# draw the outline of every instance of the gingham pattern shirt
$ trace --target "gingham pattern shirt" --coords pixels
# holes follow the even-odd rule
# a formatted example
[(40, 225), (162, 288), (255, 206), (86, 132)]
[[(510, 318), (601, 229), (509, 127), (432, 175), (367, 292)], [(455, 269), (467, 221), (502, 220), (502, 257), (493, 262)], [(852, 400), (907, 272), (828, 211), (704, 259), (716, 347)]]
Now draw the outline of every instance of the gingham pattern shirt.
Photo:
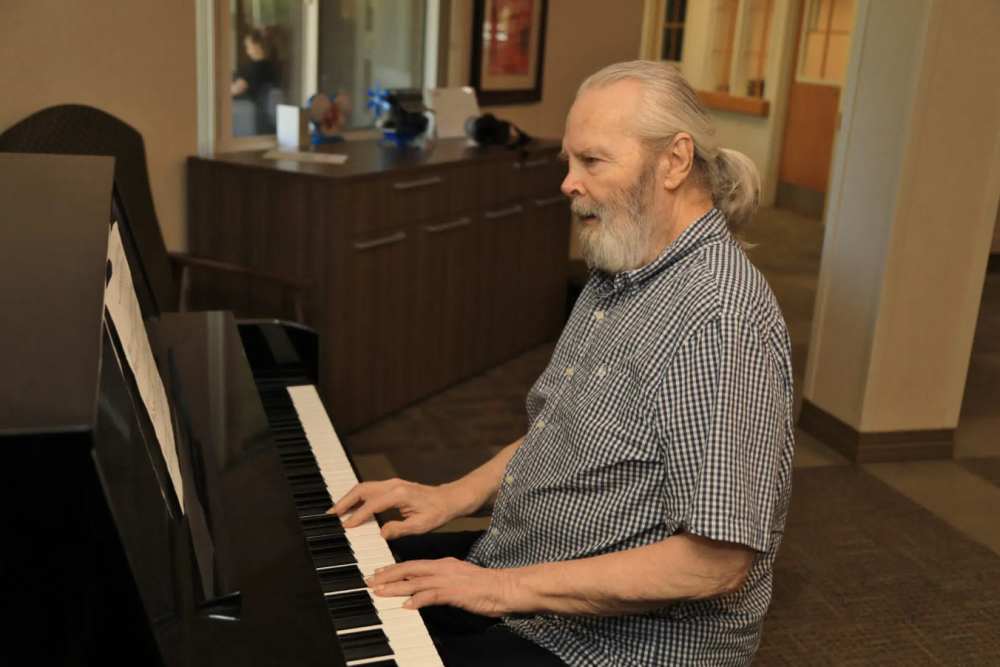
[(504, 619), (510, 629), (548, 649), (570, 665), (746, 665), (752, 660), (772, 591), (772, 565), (781, 540), (790, 494), (793, 441), (793, 394), (789, 336), (772, 291), (727, 230), (724, 216), (714, 208), (691, 226), (654, 261), (638, 270), (611, 275), (594, 271), (581, 294), (549, 364), (528, 395), (529, 432), (509, 464), (497, 496), (490, 528), (469, 553), (469, 560), (487, 567), (504, 568), (590, 557), (655, 543), (681, 531), (748, 546), (758, 553), (745, 585), (735, 593), (709, 600), (676, 603), (653, 613), (615, 617), (521, 616)]

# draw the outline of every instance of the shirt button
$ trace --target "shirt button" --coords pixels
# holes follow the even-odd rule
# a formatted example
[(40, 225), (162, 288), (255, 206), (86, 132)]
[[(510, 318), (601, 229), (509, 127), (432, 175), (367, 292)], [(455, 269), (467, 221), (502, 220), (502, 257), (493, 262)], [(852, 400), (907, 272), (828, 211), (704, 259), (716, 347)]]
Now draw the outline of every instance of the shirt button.
[(536, 429), (540, 430), (544, 428), (545, 426), (545, 421), (542, 419), (538, 419), (535, 424), (536, 428)]
[(604, 320), (605, 316), (605, 311), (601, 310), (596, 310), (593, 314), (594, 319), (599, 322)]
[(606, 367), (602, 365), (596, 370), (596, 374), (598, 378), (602, 378), (606, 375), (607, 371), (606, 372)]
[(565, 368), (564, 374), (566, 378), (572, 378), (574, 374), (575, 370), (572, 366)]
[(509, 484), (513, 483), (514, 479), (514, 477), (513, 476), (508, 474), (505, 478), (506, 483)]

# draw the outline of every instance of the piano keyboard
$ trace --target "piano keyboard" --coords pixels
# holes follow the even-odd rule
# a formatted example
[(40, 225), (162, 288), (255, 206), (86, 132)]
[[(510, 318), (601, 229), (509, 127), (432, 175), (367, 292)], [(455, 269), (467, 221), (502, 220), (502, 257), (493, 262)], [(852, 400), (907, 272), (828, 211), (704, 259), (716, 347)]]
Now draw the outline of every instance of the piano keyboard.
[(442, 666), (441, 660), (418, 611), (401, 608), (407, 597), (375, 597), (362, 581), (378, 568), (395, 562), (375, 520), (354, 528), (344, 528), (338, 517), (326, 513), (333, 503), (359, 482), (314, 386), (310, 385), (288, 386), (287, 380), (257, 376), (256, 381), (292, 493), (303, 530), (347, 665), (359, 665), (411, 667)]

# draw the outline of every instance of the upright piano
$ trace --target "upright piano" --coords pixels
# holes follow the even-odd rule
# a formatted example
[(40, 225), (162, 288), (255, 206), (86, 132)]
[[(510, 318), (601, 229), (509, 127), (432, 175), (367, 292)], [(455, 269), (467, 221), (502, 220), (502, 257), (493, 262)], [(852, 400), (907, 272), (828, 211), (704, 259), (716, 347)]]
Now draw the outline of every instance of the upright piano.
[(116, 203), (112, 157), (0, 154), (0, 393), (0, 488), (4, 488), (0, 585), (4, 628), (0, 664), (221, 665), (441, 665), (440, 659), (417, 611), (402, 609), (402, 599), (375, 599), (362, 578), (393, 559), (374, 522), (349, 530), (325, 510), (358, 480), (316, 390), (316, 338), (307, 330), (275, 321), (237, 322), (229, 312), (158, 313), (127, 225)]

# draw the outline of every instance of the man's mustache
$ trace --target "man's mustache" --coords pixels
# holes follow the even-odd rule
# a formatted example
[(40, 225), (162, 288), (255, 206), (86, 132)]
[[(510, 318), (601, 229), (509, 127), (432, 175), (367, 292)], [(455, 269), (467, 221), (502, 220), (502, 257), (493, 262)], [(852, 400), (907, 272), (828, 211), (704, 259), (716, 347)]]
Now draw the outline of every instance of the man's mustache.
[(579, 219), (590, 217), (596, 217), (599, 219), (603, 218), (604, 212), (603, 207), (598, 205), (583, 203), (576, 201), (571, 204), (571, 211), (574, 216)]

